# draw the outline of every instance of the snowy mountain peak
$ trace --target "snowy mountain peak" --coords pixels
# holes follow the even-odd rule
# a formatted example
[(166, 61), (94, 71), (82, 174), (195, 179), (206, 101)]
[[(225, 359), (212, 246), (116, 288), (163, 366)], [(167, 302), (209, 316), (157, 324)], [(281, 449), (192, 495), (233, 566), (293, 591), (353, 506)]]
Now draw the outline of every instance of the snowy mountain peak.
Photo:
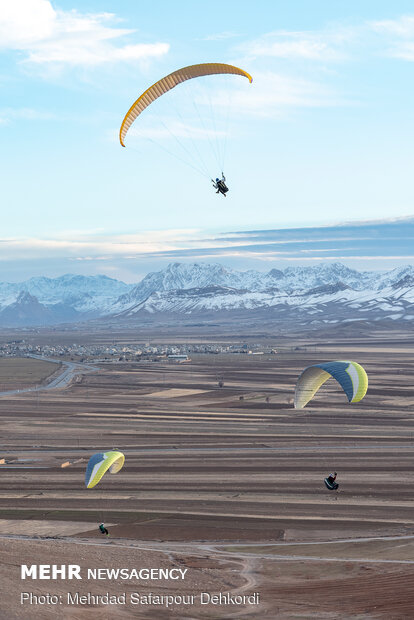
[(33, 296), (29, 293), (26, 291), (21, 291), (18, 296), (15, 303), (21, 305), (29, 305), (34, 303), (38, 303), (38, 302), (37, 298)]
[(262, 313), (263, 317), (276, 317), (280, 320), (297, 321), (297, 317), (311, 318), (312, 324), (350, 320), (360, 317), (364, 320), (377, 320), (381, 318), (414, 319), (412, 304), (414, 296), (414, 285), (411, 279), (412, 267), (406, 267), (387, 273), (359, 272), (340, 263), (314, 265), (307, 267), (290, 267), (283, 270), (273, 269), (266, 273), (251, 270), (242, 272), (224, 268), (220, 265), (204, 263), (173, 263), (163, 270), (149, 274), (126, 295), (122, 296), (114, 306), (116, 316), (126, 318), (145, 313), (153, 315), (162, 314), (171, 316), (235, 311), (239, 312)]
[(324, 321), (333, 322), (362, 316), (366, 319), (395, 318), (407, 320), (414, 319), (414, 267), (408, 266), (400, 267), (387, 272), (359, 272), (340, 263), (323, 263), (304, 267), (272, 268), (267, 273), (253, 270), (237, 271), (216, 263), (180, 263), (176, 262), (159, 271), (149, 273), (136, 285), (129, 285), (104, 275), (90, 276), (66, 274), (57, 278), (37, 277), (21, 283), (0, 283), (0, 325), (30, 325), (82, 320), (109, 315), (126, 318), (142, 312), (172, 314), (182, 314), (229, 311), (262, 313), (263, 317), (289, 317), (312, 316), (312, 322)]

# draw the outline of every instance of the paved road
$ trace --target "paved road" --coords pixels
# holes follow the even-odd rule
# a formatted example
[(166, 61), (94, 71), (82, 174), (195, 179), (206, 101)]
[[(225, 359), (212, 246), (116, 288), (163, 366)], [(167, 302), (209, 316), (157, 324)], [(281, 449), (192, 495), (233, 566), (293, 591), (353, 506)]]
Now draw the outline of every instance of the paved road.
[(100, 368), (87, 364), (65, 361), (36, 355), (29, 355), (30, 358), (61, 364), (63, 365), (62, 372), (50, 382), (44, 385), (40, 385), (32, 387), (14, 390), (11, 390), (0, 392), (0, 396), (20, 394), (28, 392), (32, 392), (56, 389), (67, 387), (76, 375), (89, 373), (98, 371)]

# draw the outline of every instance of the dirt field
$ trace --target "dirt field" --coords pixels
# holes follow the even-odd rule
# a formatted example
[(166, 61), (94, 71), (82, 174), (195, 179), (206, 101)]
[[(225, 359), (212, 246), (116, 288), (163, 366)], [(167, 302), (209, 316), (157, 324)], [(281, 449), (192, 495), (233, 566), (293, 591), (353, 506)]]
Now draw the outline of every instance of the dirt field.
[(0, 358), (0, 392), (9, 390), (25, 388), (43, 384), (45, 381), (60, 369), (61, 365), (37, 359), (20, 357), (12, 357)]
[[(160, 363), (106, 364), (96, 373), (85, 375), (66, 389), (1, 397), (2, 429), (0, 494), (2, 510), (0, 516), (1, 576), (5, 589), (0, 601), (0, 618), (239, 618), (398, 619), (414, 617), (414, 449), (413, 341), (405, 335), (390, 334), (368, 339), (343, 340), (337, 347), (327, 337), (321, 344), (300, 343), (306, 350), (285, 350), (278, 355), (191, 355), (192, 362), (183, 366)], [(21, 607), (19, 597), (26, 587), (32, 592), (56, 592), (64, 597), (68, 591), (93, 592), (174, 592), (182, 594), (205, 592), (260, 593), (260, 604), (173, 606), (169, 608), (122, 605), (90, 607), (63, 606)], [(182, 584), (99, 581), (72, 585), (68, 582), (21, 582), (19, 576), (20, 563), (63, 563), (87, 567), (186, 566), (189, 572)], [(335, 381), (328, 382), (305, 410), (294, 410), (291, 405), (296, 377), (309, 364), (332, 359), (354, 359), (366, 368), (371, 386), (363, 402), (350, 406)], [(85, 464), (92, 453), (115, 447), (126, 455), (125, 468), (115, 476), (107, 475), (95, 489), (87, 490), (84, 485)], [(340, 493), (330, 494), (323, 485), (323, 477), (334, 468), (339, 473)], [(103, 520), (112, 536), (104, 539), (96, 527)]]

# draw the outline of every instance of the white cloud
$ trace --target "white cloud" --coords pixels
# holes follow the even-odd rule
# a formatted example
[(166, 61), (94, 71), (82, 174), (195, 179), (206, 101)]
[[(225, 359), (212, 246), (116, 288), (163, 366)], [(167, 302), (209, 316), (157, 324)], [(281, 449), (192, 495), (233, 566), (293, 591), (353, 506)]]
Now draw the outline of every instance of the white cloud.
[(213, 41), (224, 40), (240, 36), (239, 34), (229, 31), (226, 31), (218, 33), (209, 35), (203, 38), (202, 40), (207, 41)]
[(38, 238), (34, 237), (20, 238), (0, 238), (0, 261), (23, 259), (51, 257), (70, 257), (77, 260), (106, 260), (116, 256), (125, 258), (135, 256), (176, 250), (197, 245), (203, 238), (197, 230), (174, 230), (166, 230), (148, 231), (144, 233), (110, 235), (91, 232), (85, 233), (74, 231), (61, 231), (52, 238)]
[(376, 32), (394, 35), (404, 38), (414, 38), (414, 16), (402, 16), (395, 20), (385, 20), (375, 21), (370, 23), (372, 29), (376, 31)]
[(130, 35), (135, 31), (114, 27), (118, 21), (114, 14), (106, 13), (84, 14), (74, 10), (66, 11), (54, 8), (49, 0), (0, 0), (0, 48), (14, 50), (21, 53), (23, 62), (40, 65), (81, 66), (95, 66), (104, 64), (131, 61), (141, 61), (164, 55), (169, 51), (169, 45), (164, 42), (129, 44), (118, 41), (123, 37)]
[(25, 120), (47, 120), (54, 119), (58, 118), (58, 116), (49, 112), (42, 111), (29, 108), (4, 108), (0, 110), (0, 124), (7, 124), (11, 121), (18, 119)]
[(414, 61), (414, 16), (403, 16), (395, 20), (386, 20), (371, 22), (370, 25), (371, 29), (378, 34), (382, 35), (388, 47), (382, 52), (389, 56), (409, 61)]
[[(243, 54), (245, 62), (251, 62), (257, 59), (264, 60), (310, 61), (316, 64), (325, 65), (330, 62), (337, 62), (354, 57), (381, 54), (414, 62), (414, 15), (404, 15), (397, 18), (364, 22), (353, 26), (345, 26), (340, 24), (335, 27), (312, 31), (286, 31), (280, 30), (264, 34), (235, 48), (237, 52)], [(379, 38), (375, 41), (372, 36), (374, 32)], [(378, 49), (378, 39), (380, 46)]]
[(18, 49), (49, 38), (53, 33), (56, 14), (50, 2), (46, 0), (15, 0), (11, 2), (8, 0), (0, 0), (0, 46)]
[[(233, 63), (248, 70), (253, 75), (253, 85), (249, 88), (239, 87), (236, 102), (237, 107), (247, 113), (269, 117), (285, 116), (288, 108), (311, 107), (322, 107), (343, 104), (342, 97), (334, 94), (333, 90), (326, 85), (326, 78), (333, 75), (326, 67), (326, 63), (342, 61), (350, 56), (351, 44), (355, 45), (360, 29), (338, 25), (337, 27), (319, 31), (276, 31), (265, 34), (233, 48), (233, 53), (239, 56)], [(216, 104), (221, 99), (224, 106), (227, 98), (222, 92), (216, 96)], [(308, 66), (303, 64), (308, 61), (313, 64), (311, 73)], [(260, 67), (257, 72), (254, 67)]]
[(243, 53), (250, 59), (261, 57), (270, 57), (284, 59), (299, 59), (323, 61), (323, 62), (343, 59), (345, 56), (344, 48), (346, 43), (353, 38), (353, 32), (350, 30), (339, 30), (330, 32), (299, 32), (279, 31), (268, 33), (252, 41), (246, 43), (237, 49)]
[[(55, 275), (69, 271), (76, 265), (76, 273), (108, 273), (132, 282), (137, 280), (136, 268), (148, 270), (148, 266), (172, 260), (178, 261), (233, 259), (242, 263), (247, 260), (263, 264), (277, 260), (288, 264), (292, 262), (302, 263), (338, 260), (350, 261), (387, 262), (396, 261), (405, 263), (414, 259), (412, 254), (398, 253), (400, 247), (387, 246), (390, 233), (386, 226), (378, 238), (378, 242), (370, 252), (364, 252), (365, 235), (352, 237), (353, 247), (343, 246), (343, 242), (351, 240), (348, 234), (341, 236), (341, 228), (337, 227), (338, 235), (330, 234), (328, 239), (322, 235), (324, 227), (310, 228), (310, 232), (317, 231), (323, 236), (303, 236), (302, 228), (294, 238), (279, 238), (284, 229), (266, 232), (275, 233), (275, 237), (263, 236), (263, 231), (251, 231), (211, 235), (196, 229), (158, 230), (129, 234), (105, 234), (97, 230), (80, 231), (72, 230), (62, 231), (48, 238), (0, 238), (0, 267), (9, 274), (3, 277), (10, 281), (10, 273), (20, 273), (22, 278), (27, 278), (28, 274)], [(320, 248), (319, 243), (331, 241), (333, 248)], [(391, 250), (388, 256), (383, 253), (384, 248)], [(247, 235), (253, 235), (251, 241)], [(338, 240), (342, 245), (335, 245)], [(308, 244), (315, 244), (314, 249)]]
[[(253, 72), (253, 81), (252, 86), (246, 83), (244, 88), (235, 89), (231, 96), (231, 105), (237, 109), (238, 113), (251, 114), (264, 117), (279, 117), (285, 115), (288, 108), (301, 107), (323, 107), (337, 104), (338, 100), (326, 86), (318, 82), (313, 82), (303, 78), (289, 76), (269, 71), (259, 73)], [(228, 107), (229, 103), (229, 91), (219, 91), (210, 97), (213, 105)]]
[(66, 258), (78, 261), (109, 261), (116, 258), (133, 259), (140, 257), (159, 255), (170, 253), (191, 251), (190, 253), (205, 249), (227, 252), (233, 247), (250, 246), (250, 240), (242, 241), (236, 238), (232, 241), (215, 238), (197, 229), (169, 229), (130, 234), (105, 234), (93, 231), (84, 232), (78, 231), (62, 231), (49, 238), (29, 237), (0, 238), (0, 261), (39, 259)]

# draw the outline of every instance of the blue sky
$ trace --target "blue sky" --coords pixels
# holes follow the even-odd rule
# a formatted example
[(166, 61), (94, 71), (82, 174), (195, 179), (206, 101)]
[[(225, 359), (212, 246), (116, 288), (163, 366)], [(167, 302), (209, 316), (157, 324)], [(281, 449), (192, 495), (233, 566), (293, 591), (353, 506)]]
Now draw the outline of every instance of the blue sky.
[[(353, 1), (342, 3), (309, 0), (238, 2), (157, 1), (146, 3), (129, 0), (99, 2), (18, 0), (0, 3), (0, 133), (2, 144), (2, 220), (0, 252), (0, 279), (18, 280), (35, 275), (59, 275), (64, 272), (104, 273), (133, 282), (150, 269), (170, 261), (216, 256), (227, 264), (268, 269), (270, 263), (327, 260), (328, 254), (356, 266), (381, 268), (412, 261), (409, 236), (397, 249), (391, 238), (395, 219), (413, 216), (413, 134), (414, 8), (411, 2)], [(117, 133), (124, 114), (139, 94), (155, 81), (178, 67), (201, 62), (228, 62), (242, 67), (253, 75), (253, 84), (232, 75), (226, 83), (232, 106), (225, 108), (221, 81), (178, 87), (161, 106), (142, 115), (141, 135), (132, 132), (125, 149), (119, 147)], [(210, 163), (209, 175), (220, 173), (209, 148), (217, 135), (226, 148), (225, 172), (231, 192), (225, 200), (212, 191), (209, 180), (163, 151), (162, 147), (179, 154), (179, 147), (163, 127), (170, 122), (184, 146), (191, 140)], [(297, 229), (297, 240), (315, 239), (315, 234), (330, 234), (308, 253), (298, 245), (280, 255), (275, 248), (262, 251), (263, 233), (247, 237), (238, 251), (223, 252), (225, 231), (267, 231), (276, 244), (287, 237), (282, 229)], [(335, 236), (334, 224), (381, 219), (374, 241), (360, 242), (345, 251), (343, 240), (335, 247), (334, 239), (342, 239), (344, 228)], [(195, 96), (206, 136), (191, 118), (188, 97)], [(221, 136), (230, 109), (229, 138)], [(156, 145), (144, 138), (144, 134), (156, 139)]]

